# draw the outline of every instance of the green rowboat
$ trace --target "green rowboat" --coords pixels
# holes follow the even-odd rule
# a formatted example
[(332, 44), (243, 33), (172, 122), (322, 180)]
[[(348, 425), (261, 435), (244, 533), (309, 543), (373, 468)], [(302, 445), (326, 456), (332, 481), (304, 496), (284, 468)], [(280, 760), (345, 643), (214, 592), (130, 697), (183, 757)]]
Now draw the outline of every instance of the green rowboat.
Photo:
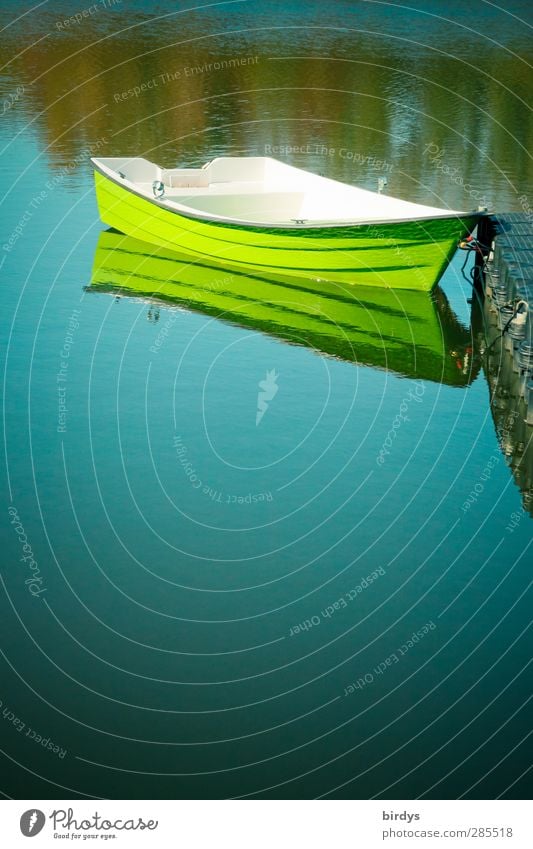
[(183, 253), (200, 262), (215, 262), (242, 273), (306, 277), (314, 281), (426, 291), (431, 291), (455, 252), (458, 241), (473, 230), (481, 213), (453, 211), (412, 203), (337, 182), (266, 157), (219, 157), (200, 168), (164, 169), (141, 157), (92, 159), (99, 212), (103, 222), (123, 233), (158, 247)]

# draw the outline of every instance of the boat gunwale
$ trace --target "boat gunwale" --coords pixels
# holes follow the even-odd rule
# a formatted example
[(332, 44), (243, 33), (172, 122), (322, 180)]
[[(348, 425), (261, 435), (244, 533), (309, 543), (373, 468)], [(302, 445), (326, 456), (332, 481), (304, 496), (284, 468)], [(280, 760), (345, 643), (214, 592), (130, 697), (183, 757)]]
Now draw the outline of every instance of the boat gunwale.
[(96, 157), (91, 157), (91, 161), (95, 170), (116, 185), (152, 204), (159, 208), (186, 218), (212, 224), (216, 226), (226, 226), (241, 229), (262, 229), (275, 231), (294, 230), (298, 232), (304, 232), (308, 230), (331, 229), (367, 227), (385, 225), (396, 225), (420, 222), (428, 222), (436, 220), (460, 220), (464, 218), (481, 218), (489, 213), (477, 210), (469, 211), (455, 211), (451, 213), (444, 210), (442, 215), (434, 214), (407, 218), (375, 219), (364, 221), (340, 220), (309, 223), (302, 219), (306, 223), (286, 222), (277, 224), (272, 222), (248, 221), (244, 219), (236, 219), (209, 213), (193, 212), (189, 208), (163, 198), (152, 198), (138, 188), (134, 182), (125, 177), (121, 177), (112, 169), (104, 165)]

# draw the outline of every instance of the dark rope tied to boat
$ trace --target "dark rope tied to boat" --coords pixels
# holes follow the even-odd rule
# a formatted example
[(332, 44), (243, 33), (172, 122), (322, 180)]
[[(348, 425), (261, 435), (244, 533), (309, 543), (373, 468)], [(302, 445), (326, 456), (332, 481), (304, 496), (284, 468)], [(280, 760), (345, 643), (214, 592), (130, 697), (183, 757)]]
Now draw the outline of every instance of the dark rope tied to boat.
[[(479, 299), (479, 294), (476, 285), (476, 273), (479, 269), (479, 274), (484, 273), (489, 254), (489, 249), (472, 236), (468, 235), (465, 239), (460, 240), (458, 244), (458, 248), (466, 253), (464, 261), (461, 268), (461, 273), (466, 282), (472, 287), (473, 293)], [(468, 278), (465, 272), (467, 263), (472, 252), (477, 253), (484, 262), (480, 270), (475, 264), (470, 270)], [(468, 303), (472, 304), (473, 298), (468, 298)]]
[[(458, 243), (458, 248), (466, 252), (465, 259), (461, 268), (462, 277), (474, 288), (476, 280), (476, 273), (482, 274), (486, 273), (489, 256), (489, 251), (488, 247), (483, 245), (476, 239), (470, 235)], [(518, 299), (514, 304), (510, 302), (506, 305), (512, 309), (512, 313), (504, 325), (500, 334), (494, 338), (485, 351), (487, 354), (493, 346), (498, 340), (502, 339), (514, 320), (528, 311), (528, 305), (526, 301)], [(471, 252), (478, 253), (483, 261), (481, 268), (478, 268), (474, 265), (470, 270), (470, 278), (465, 273), (465, 269)]]
[[(465, 259), (461, 268), (461, 273), (464, 279), (473, 287), (476, 281), (476, 274), (485, 272), (489, 254), (487, 246), (482, 245), (477, 239), (470, 235), (458, 243), (458, 248), (466, 252)], [(469, 278), (465, 273), (465, 269), (471, 252), (477, 253), (484, 262), (480, 270), (475, 265), (470, 269)]]

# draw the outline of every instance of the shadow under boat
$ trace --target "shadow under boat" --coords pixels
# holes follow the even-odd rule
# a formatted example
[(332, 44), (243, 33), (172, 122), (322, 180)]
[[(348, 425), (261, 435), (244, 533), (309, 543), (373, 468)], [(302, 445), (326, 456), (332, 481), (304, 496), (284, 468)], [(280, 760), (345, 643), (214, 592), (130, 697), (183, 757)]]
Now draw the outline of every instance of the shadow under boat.
[(96, 250), (91, 282), (86, 291), (133, 296), (169, 307), (184, 307), (244, 327), (250, 327), (292, 344), (309, 347), (317, 352), (349, 362), (390, 370), (404, 376), (459, 386), (469, 385), (479, 372), (479, 361), (473, 354), (471, 333), (455, 316), (443, 292), (437, 287), (431, 294), (403, 289), (371, 288), (294, 278), (283, 279), (266, 271), (259, 276), (232, 271), (210, 263), (192, 262), (189, 257), (157, 248), (113, 230), (101, 232)]

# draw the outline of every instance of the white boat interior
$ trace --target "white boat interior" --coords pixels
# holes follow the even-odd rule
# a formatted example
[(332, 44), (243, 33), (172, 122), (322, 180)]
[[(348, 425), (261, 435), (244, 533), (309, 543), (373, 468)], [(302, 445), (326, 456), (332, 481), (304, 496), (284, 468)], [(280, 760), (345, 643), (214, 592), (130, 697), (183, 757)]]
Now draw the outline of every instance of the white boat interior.
[(165, 169), (141, 157), (92, 159), (98, 170), (137, 193), (161, 205), (192, 217), (246, 224), (258, 224), (274, 226), (321, 225), (339, 226), (345, 224), (383, 223), (463, 216), (468, 213), (417, 204), (349, 185), (291, 166), (269, 157), (219, 157), (199, 168), (181, 168)]

